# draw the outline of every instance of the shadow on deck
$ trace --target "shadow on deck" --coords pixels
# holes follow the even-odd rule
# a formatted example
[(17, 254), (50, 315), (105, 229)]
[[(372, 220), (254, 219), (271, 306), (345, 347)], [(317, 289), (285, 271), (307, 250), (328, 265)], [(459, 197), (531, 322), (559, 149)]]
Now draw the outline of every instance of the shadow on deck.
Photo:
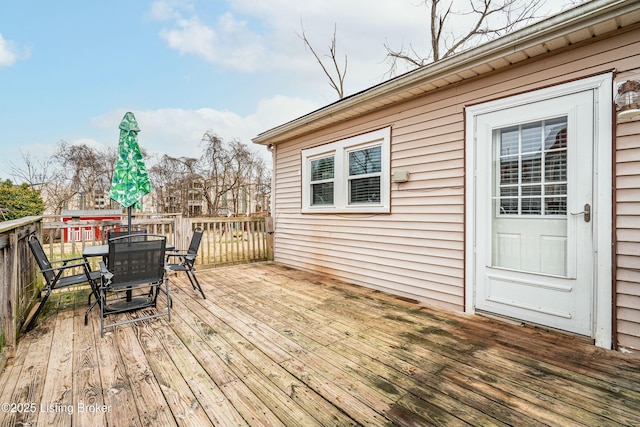
[(532, 328), (515, 326), (476, 316), (464, 316), (403, 301), (392, 296), (325, 277), (272, 264), (252, 264), (198, 272), (207, 300), (203, 300), (181, 276), (172, 276), (173, 309), (170, 322), (166, 317), (112, 328), (101, 340), (98, 311), (91, 313), (89, 326), (83, 325), (88, 291), (62, 292), (53, 295), (35, 329), (22, 338), (14, 356), (0, 376), (0, 425), (121, 426), (129, 425), (302, 426), (543, 425), (564, 426), (640, 425), (640, 358), (601, 349), (578, 338)]

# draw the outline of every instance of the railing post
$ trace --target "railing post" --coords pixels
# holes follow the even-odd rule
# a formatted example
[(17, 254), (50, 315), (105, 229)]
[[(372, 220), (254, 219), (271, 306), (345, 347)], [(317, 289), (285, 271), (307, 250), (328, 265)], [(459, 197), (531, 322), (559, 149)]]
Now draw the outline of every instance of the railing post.
[(273, 217), (267, 216), (265, 219), (265, 226), (267, 246), (267, 258), (270, 262), (274, 260), (274, 224)]

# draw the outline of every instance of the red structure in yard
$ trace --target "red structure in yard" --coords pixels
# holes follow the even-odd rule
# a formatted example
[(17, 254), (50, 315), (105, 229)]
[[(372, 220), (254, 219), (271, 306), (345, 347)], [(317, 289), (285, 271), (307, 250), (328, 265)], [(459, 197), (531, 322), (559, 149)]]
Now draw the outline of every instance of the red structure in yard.
[(83, 221), (89, 222), (110, 220), (114, 220), (118, 221), (122, 219), (122, 214), (121, 210), (67, 210), (62, 212), (62, 222), (74, 222), (79, 224), (77, 226), (67, 228), (64, 233), (64, 243), (72, 242), (101, 240), (102, 236), (102, 227), (93, 225), (82, 225)]

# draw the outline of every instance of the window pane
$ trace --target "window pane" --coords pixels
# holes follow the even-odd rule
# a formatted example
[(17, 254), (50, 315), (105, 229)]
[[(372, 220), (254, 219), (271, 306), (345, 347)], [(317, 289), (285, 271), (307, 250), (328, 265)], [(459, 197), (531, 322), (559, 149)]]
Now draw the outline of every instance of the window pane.
[(334, 201), (334, 186), (333, 182), (325, 182), (327, 183), (313, 184), (311, 185), (312, 193), (312, 205), (333, 205)]
[(350, 204), (367, 203), (380, 203), (380, 176), (365, 178), (355, 179), (349, 180), (349, 192), (350, 196), (349, 201)]
[(551, 198), (545, 198), (545, 215), (566, 215), (566, 197), (553, 197)]
[(545, 195), (566, 195), (567, 193), (567, 188), (566, 184), (557, 184), (553, 185), (546, 185), (545, 188)]
[(374, 173), (378, 173), (381, 172), (381, 146), (373, 147), (362, 150), (349, 152), (349, 174), (350, 176)]
[(519, 152), (518, 143), (519, 129), (516, 125), (516, 127), (505, 128), (500, 130), (500, 154), (501, 156), (517, 154)]
[(537, 122), (533, 123), (522, 125), (522, 146), (521, 153), (533, 152), (537, 152), (542, 150), (542, 122)]
[(329, 179), (334, 179), (334, 156), (328, 157), (311, 161), (311, 181), (317, 181)]
[(500, 190), (500, 196), (502, 197), (506, 197), (510, 196), (513, 197), (517, 197), (518, 195), (518, 188), (519, 187), (516, 186), (512, 187), (502, 187)]
[(567, 144), (567, 117), (561, 117), (556, 119), (547, 120), (545, 124), (545, 148), (548, 150), (566, 148)]
[(567, 153), (565, 149), (564, 151), (546, 153), (545, 158), (545, 181), (549, 182), (566, 181), (567, 179)]
[(522, 163), (522, 183), (526, 183), (541, 182), (541, 154), (536, 154), (534, 155), (528, 155), (525, 159), (523, 156)]
[(500, 199), (500, 214), (505, 215), (518, 215), (518, 198), (511, 198), (509, 199)]
[(522, 186), (522, 196), (537, 196), (541, 195), (541, 186), (539, 185), (535, 185), (533, 186)]
[(521, 202), (522, 204), (522, 215), (541, 215), (541, 198), (522, 198)]
[(518, 164), (518, 157), (508, 157), (500, 160), (501, 167), (501, 171), (500, 184), (503, 185), (514, 184), (518, 184), (518, 173), (519, 169)]

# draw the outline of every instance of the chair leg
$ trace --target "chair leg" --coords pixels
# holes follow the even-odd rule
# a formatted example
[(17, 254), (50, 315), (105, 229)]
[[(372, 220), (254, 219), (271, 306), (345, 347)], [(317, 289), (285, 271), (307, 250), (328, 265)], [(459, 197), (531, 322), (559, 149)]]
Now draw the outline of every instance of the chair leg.
[(169, 285), (169, 281), (168, 277), (165, 277), (165, 289), (162, 291), (166, 293), (167, 299), (167, 310), (168, 320), (170, 323), (171, 319), (171, 315), (172, 301), (170, 294)]
[(194, 271), (191, 271), (187, 270), (186, 273), (190, 280), (194, 289), (198, 290), (201, 294), (204, 300), (206, 297), (202, 289), (196, 276)]
[(49, 288), (39, 304), (39, 306), (38, 307), (29, 321), (25, 329), (25, 332), (30, 330), (34, 325), (37, 318), (43, 309), (52, 291), (52, 290), (53, 289)]
[(104, 337), (104, 324), (105, 312), (106, 296), (102, 290), (100, 293), (100, 326), (101, 338)]
[(188, 268), (184, 270), (193, 289), (196, 290), (197, 290), (196, 286), (191, 276), (190, 271)]
[(95, 306), (99, 304), (100, 301), (97, 297), (95, 300), (89, 307), (86, 311), (85, 314), (85, 322), (84, 320), (85, 327), (88, 323), (88, 316)]

